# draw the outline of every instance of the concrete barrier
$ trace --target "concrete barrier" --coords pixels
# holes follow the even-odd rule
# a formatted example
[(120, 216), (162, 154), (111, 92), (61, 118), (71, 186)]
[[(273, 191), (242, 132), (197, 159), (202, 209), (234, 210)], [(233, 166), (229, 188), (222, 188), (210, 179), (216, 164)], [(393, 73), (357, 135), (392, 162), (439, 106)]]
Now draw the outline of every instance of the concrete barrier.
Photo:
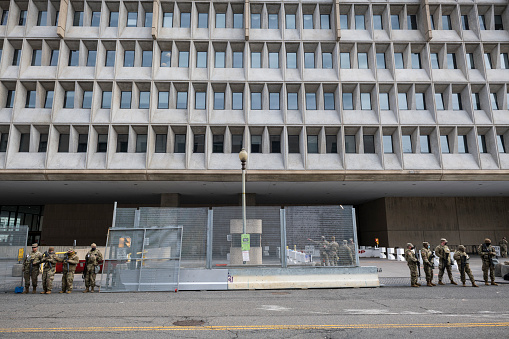
[(387, 258), (386, 252), (386, 248), (384, 247), (380, 247), (379, 250), (380, 250), (379, 255), (380, 258), (385, 259)]
[(397, 255), (396, 259), (398, 260), (396, 261), (405, 261), (404, 254), (404, 249), (400, 248), (399, 247), (396, 251)]
[(393, 248), (387, 248), (387, 256), (389, 260), (396, 260), (395, 253), (395, 249)]

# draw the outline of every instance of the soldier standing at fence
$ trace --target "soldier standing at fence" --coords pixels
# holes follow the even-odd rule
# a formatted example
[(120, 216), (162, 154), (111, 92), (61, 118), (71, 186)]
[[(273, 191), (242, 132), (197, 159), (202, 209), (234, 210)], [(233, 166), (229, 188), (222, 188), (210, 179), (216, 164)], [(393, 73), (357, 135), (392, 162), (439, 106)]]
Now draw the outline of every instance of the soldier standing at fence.
[(79, 262), (79, 258), (76, 252), (71, 248), (70, 248), (65, 255), (63, 262), (62, 290), (58, 293), (71, 293), (73, 288), (74, 275), (76, 267)]
[(438, 279), (439, 277), (439, 285), (446, 285), (442, 281), (443, 276), (446, 269), (451, 283), (451, 284), (458, 285), (453, 279), (452, 271), (451, 269), (451, 265), (450, 250), (447, 245), (447, 240), (442, 237), (440, 245), (437, 246), (435, 250), (435, 254), (439, 257), (440, 261)]
[(454, 259), (458, 263), (460, 270), (460, 277), (464, 287), (466, 286), (466, 279), (465, 274), (469, 277), (473, 287), (478, 287), (478, 285), (476, 285), (474, 277), (469, 266), (469, 261), (468, 263), (469, 258), (468, 254), (465, 252), (465, 248), (463, 245), (459, 245), (458, 249), (454, 254)]
[(352, 253), (353, 258), (355, 258), (356, 254), (356, 247), (354, 242), (352, 238), (350, 238), (348, 242), (348, 246), (350, 249)]
[(42, 259), (43, 267), (42, 282), (43, 290), (40, 294), (51, 294), (55, 272), (56, 272), (56, 265), (57, 261), (61, 261), (57, 256), (54, 251), (54, 247), (49, 247), (48, 251), (43, 254)]
[(92, 294), (94, 291), (96, 275), (95, 269), (103, 260), (103, 256), (101, 252), (97, 249), (97, 245), (93, 242), (91, 245), (91, 250), (87, 254), (85, 258), (86, 262), (84, 270), (84, 277), (86, 289), (83, 293), (86, 293), (90, 291)]
[(430, 249), (430, 244), (427, 242), (423, 242), (423, 247), (421, 250), (421, 256), (423, 260), (423, 268), (426, 276), (427, 286), (428, 286), (432, 287), (437, 285), (432, 282), (433, 280), (433, 269), (434, 265), (433, 260), (434, 256), (432, 251)]
[(329, 245), (329, 255), (330, 265), (337, 266), (338, 264), (338, 257), (339, 245), (335, 240), (335, 236), (332, 236), (332, 240)]
[(405, 259), (410, 270), (411, 280), (411, 287), (417, 287), (421, 286), (418, 282), (418, 275), (417, 264), (419, 261), (416, 257), (413, 251), (414, 246), (410, 243), (407, 243), (406, 249), (404, 255)]
[(33, 290), (32, 293), (34, 294), (36, 293), (38, 274), (39, 276), (39, 265), (42, 258), (42, 254), (38, 250), (38, 244), (34, 243), (32, 246), (32, 252), (31, 252), (25, 256), (23, 264), (23, 271), (25, 283), (25, 288), (22, 294), (27, 294), (30, 286), (30, 278), (32, 281)]
[(508, 253), (507, 255), (508, 249), (508, 242), (506, 238), (507, 237), (503, 237), (499, 244), (500, 245), (501, 257), (506, 258), (508, 257)]
[(348, 246), (348, 244), (347, 240), (343, 240), (342, 244), (339, 248), (339, 258), (340, 264), (342, 264), (346, 266), (352, 266), (354, 263), (354, 258), (352, 252)]
[(485, 283), (485, 285), (489, 285), (488, 280), (488, 271), (490, 271), (491, 285), (499, 285), (495, 281), (495, 266), (493, 260), (496, 256), (496, 252), (495, 248), (491, 244), (491, 239), (486, 238), (484, 244), (479, 245), (478, 249), (478, 253), (480, 253), (482, 261), (483, 276)]
[(311, 239), (308, 238), (308, 240), (318, 245), (320, 253), (320, 256), (321, 266), (328, 266), (329, 264), (329, 257), (328, 253), (329, 249), (329, 243), (330, 242), (326, 241), (325, 236), (321, 236), (321, 240), (319, 241), (315, 241)]

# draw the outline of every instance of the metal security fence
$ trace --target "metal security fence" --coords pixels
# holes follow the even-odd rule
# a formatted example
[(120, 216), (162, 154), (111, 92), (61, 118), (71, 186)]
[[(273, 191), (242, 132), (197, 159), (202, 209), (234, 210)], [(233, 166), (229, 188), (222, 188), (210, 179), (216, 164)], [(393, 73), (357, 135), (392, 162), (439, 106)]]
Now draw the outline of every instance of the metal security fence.
[[(22, 266), (23, 256), (26, 255), (26, 247), (28, 236), (28, 226), (0, 226), (0, 292), (13, 292), (16, 286), (20, 286), (22, 277)], [(23, 253), (19, 253), (21, 249)]]

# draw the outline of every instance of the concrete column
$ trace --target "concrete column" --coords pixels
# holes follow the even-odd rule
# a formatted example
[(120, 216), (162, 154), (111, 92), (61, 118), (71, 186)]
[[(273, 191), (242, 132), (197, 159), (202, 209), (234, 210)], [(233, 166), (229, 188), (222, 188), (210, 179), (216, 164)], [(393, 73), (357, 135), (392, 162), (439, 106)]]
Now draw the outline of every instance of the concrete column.
[(248, 41), (249, 39), (250, 20), (250, 7), (249, 0), (245, 0), (244, 16), (245, 40)]
[(161, 199), (160, 206), (163, 207), (180, 207), (180, 194), (178, 193), (165, 193), (161, 194)]
[(57, 34), (60, 38), (64, 38), (66, 29), (67, 17), (68, 12), (69, 0), (61, 0), (60, 3), (59, 13), (59, 17), (57, 29)]
[(430, 17), (430, 13), (428, 0), (421, 0), (421, 13), (423, 13), (424, 18), (423, 22), (424, 24), (422, 27), (424, 31), (422, 32), (429, 42), (432, 38), (432, 33)]
[(339, 0), (335, 0), (335, 5), (334, 16), (336, 28), (336, 37), (337, 41), (339, 41), (341, 37), (340, 20), (340, 13)]
[(151, 33), (154, 40), (157, 39), (158, 33), (159, 22), (160, 14), (160, 7), (159, 0), (154, 0), (153, 3), (153, 7), (152, 24), (152, 28)]
[[(256, 206), (256, 194), (252, 193), (246, 193), (246, 206)], [(239, 204), (240, 205), (242, 205), (242, 194), (238, 194)]]

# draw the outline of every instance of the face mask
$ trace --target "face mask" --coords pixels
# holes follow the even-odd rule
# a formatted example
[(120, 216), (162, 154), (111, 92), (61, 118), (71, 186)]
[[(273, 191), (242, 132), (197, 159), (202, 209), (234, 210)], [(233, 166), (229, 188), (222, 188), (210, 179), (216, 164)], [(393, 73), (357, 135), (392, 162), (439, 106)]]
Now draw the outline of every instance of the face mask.
[(96, 250), (96, 247), (92, 247), (92, 249), (91, 247), (92, 251)]

